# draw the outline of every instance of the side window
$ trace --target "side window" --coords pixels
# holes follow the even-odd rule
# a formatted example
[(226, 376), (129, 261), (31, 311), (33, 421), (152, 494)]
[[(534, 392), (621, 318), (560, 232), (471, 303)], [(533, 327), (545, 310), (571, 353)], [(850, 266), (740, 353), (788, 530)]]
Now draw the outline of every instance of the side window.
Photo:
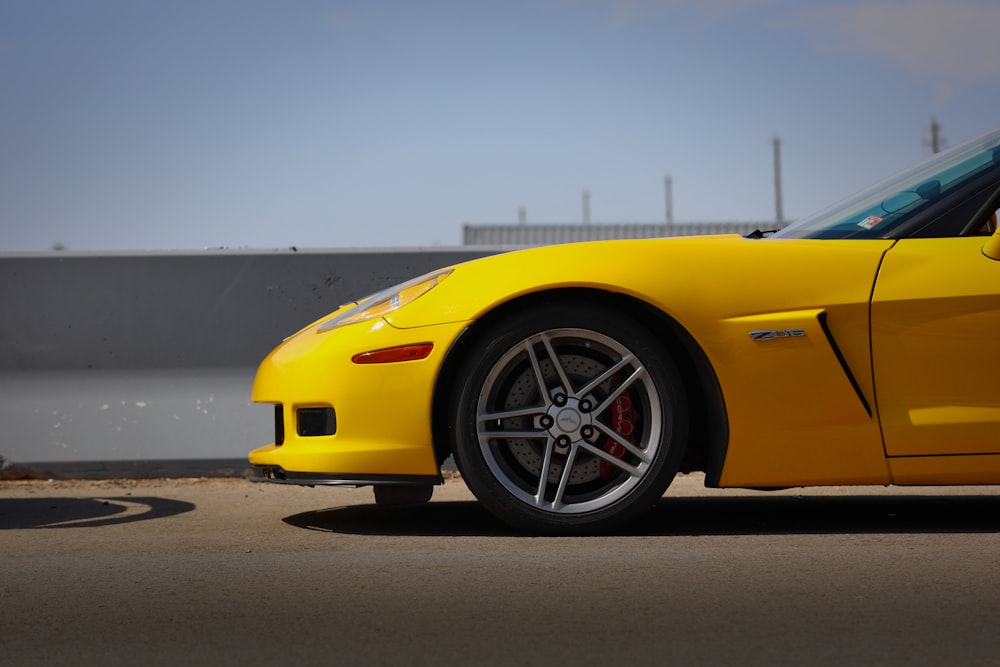
[(989, 225), (992, 225), (992, 214), (1000, 208), (1000, 168), (981, 175), (972, 182), (966, 183), (949, 194), (933, 201), (911, 221), (903, 224), (899, 237), (930, 238), (941, 238), (985, 235)]

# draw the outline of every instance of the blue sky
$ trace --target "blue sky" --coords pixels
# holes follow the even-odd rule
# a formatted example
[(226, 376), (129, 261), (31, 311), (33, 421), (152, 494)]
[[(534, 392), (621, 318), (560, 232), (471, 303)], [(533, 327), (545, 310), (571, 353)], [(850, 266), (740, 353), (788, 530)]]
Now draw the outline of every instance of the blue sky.
[(774, 219), (772, 139), (782, 141), (783, 207), (787, 220), (805, 215), (929, 155), (930, 122), (936, 117), (950, 146), (1000, 125), (1000, 3), (995, 0), (608, 0), (403, 1), (233, 0), (0, 0), (0, 250), (47, 250), (56, 242), (77, 250), (460, 245), (462, 223), (513, 223), (523, 206), (529, 223), (581, 222), (583, 190), (589, 190), (592, 222), (658, 222), (664, 220), (664, 177), (672, 177), (675, 221), (764, 221)]

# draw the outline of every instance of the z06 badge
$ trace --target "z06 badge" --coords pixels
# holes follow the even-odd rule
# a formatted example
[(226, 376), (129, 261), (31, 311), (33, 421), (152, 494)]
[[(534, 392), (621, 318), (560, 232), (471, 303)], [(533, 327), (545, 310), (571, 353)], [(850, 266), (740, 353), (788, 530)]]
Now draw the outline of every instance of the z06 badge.
[(804, 329), (786, 329), (784, 330), (756, 330), (749, 333), (752, 340), (759, 341), (800, 337), (806, 336)]

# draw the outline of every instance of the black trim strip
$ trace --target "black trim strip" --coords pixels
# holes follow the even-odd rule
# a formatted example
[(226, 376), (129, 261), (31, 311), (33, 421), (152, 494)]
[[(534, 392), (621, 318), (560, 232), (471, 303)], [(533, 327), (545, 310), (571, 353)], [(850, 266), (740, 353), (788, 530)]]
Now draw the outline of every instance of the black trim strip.
[(869, 403), (865, 397), (855, 377), (851, 371), (828, 326), (827, 321), (827, 312), (819, 312), (817, 318), (822, 329), (833, 351), (849, 381), (870, 418), (873, 417), (873, 412)]
[(266, 465), (253, 467), (249, 480), (256, 482), (269, 482), (285, 484), (294, 484), (312, 486), (317, 485), (350, 486), (385, 485), (443, 484), (442, 475), (363, 475), (328, 473), (294, 472), (285, 471), (281, 466)]

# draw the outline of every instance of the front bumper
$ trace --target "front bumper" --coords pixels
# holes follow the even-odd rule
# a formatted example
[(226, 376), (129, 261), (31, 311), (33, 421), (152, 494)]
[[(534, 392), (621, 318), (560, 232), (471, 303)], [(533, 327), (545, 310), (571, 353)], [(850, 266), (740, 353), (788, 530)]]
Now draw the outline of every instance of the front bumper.
[[(431, 413), (435, 382), (445, 353), (467, 324), (461, 322), (400, 330), (379, 319), (319, 333), (312, 326), (285, 341), (260, 364), (253, 386), (252, 401), (276, 406), (276, 442), (252, 451), (248, 459), (256, 468), (254, 479), (297, 484), (342, 484), (346, 485), (440, 483), (440, 475), (431, 434)], [(431, 353), (423, 359), (391, 363), (359, 364), (352, 361), (353, 356), (374, 350), (427, 342), (434, 344)], [(334, 432), (301, 426), (302, 414), (317, 415), (326, 409), (335, 414)]]

